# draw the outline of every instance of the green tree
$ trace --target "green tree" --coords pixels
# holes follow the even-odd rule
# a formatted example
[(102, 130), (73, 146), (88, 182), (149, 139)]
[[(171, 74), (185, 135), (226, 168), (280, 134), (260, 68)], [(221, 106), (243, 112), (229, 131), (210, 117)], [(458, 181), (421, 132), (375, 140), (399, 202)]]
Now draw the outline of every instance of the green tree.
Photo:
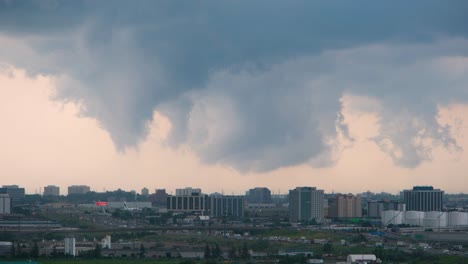
[(145, 256), (145, 252), (146, 252), (145, 248), (143, 244), (140, 244), (140, 250), (139, 254), (140, 258), (143, 258)]
[(207, 243), (205, 247), (204, 258), (207, 259), (208, 259), (212, 257), (211, 254), (211, 250), (208, 244)]
[(101, 250), (101, 246), (98, 244), (96, 244), (96, 246), (94, 250), (93, 254), (95, 258), (101, 258), (102, 254)]
[(327, 243), (323, 245), (323, 247), (322, 251), (325, 253), (332, 253), (333, 251), (333, 247), (331, 243)]
[(58, 254), (57, 249), (55, 244), (53, 247), (52, 255), (53, 257), (57, 257)]
[(16, 251), (14, 241), (11, 246), (10, 253), (12, 258), (16, 256)]
[(214, 249), (212, 251), (212, 257), (215, 258), (220, 258), (222, 254), (221, 250), (218, 244), (216, 242)]
[(37, 242), (34, 242), (32, 249), (31, 247), (30, 255), (32, 258), (36, 258), (39, 257), (39, 248)]
[(231, 259), (235, 259), (237, 256), (237, 251), (235, 247), (231, 247), (230, 251), (228, 253), (228, 257)]
[(243, 246), (241, 253), (241, 256), (239, 256), (243, 259), (247, 259), (251, 257), (250, 256), (247, 246), (247, 245), (244, 241)]

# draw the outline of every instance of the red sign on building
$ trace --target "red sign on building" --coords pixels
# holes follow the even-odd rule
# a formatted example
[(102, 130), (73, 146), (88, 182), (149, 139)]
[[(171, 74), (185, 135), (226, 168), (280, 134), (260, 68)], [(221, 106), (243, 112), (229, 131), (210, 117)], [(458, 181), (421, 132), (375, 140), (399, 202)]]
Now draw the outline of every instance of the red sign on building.
[(102, 202), (98, 201), (97, 203), (96, 201), (96, 206), (107, 206), (107, 202)]

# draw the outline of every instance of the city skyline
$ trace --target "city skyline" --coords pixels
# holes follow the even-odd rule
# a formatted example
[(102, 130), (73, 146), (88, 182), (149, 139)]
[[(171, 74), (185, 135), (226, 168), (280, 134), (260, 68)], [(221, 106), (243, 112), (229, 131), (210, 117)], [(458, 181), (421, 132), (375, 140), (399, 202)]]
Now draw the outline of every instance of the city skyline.
[(98, 191), (122, 188), (139, 191), (142, 187), (172, 190), (189, 186), (199, 187), (208, 192), (242, 193), (252, 187), (263, 186), (275, 192), (285, 193), (298, 186), (316, 186), (326, 192), (359, 193), (367, 191), (395, 193), (413, 186), (431, 185), (450, 193), (468, 193), (468, 76), (468, 40), (466, 2), (417, 1), (409, 3), (397, 3), (366, 1), (362, 4), (322, 1), (250, 3), (191, 3), (129, 2), (114, 2), (111, 9), (108, 2), (26, 1), (22, 4), (15, 1), (0, 2), (0, 153), (2, 184), (18, 184), (31, 194), (48, 185), (58, 185), (62, 192), (70, 185), (87, 185)]
[[(156, 188), (148, 188), (148, 186), (143, 186), (138, 189), (125, 189), (123, 186), (115, 189), (108, 189), (98, 190), (89, 185), (69, 185), (64, 188), (51, 184), (39, 188), (33, 191), (35, 193), (28, 192), (23, 186), (14, 184), (16, 185), (2, 185), (4, 189), (6, 187), (20, 188), (24, 190), (24, 194), (29, 195), (39, 194), (45, 196), (66, 196), (70, 194), (70, 189), (73, 190), (72, 194), (83, 194), (90, 192), (100, 193), (121, 191), (130, 193), (133, 192), (136, 194), (146, 196), (156, 194), (157, 191), (164, 190), (167, 195), (174, 195), (181, 196), (188, 195), (192, 191), (206, 195), (235, 195), (250, 196), (254, 200), (263, 200), (265, 196), (250, 193), (248, 192), (254, 189), (266, 189), (268, 192), (267, 197), (278, 195), (282, 196), (287, 195), (291, 190), (299, 188), (320, 188), (320, 186), (314, 186), (310, 185), (306, 186), (295, 186), (294, 188), (286, 190), (286, 192), (272, 190), (267, 187), (252, 186), (245, 190), (241, 190), (238, 192), (232, 192), (228, 193), (223, 190), (211, 190), (207, 191), (202, 188), (187, 186), (180, 186), (173, 189), (168, 189), (163, 186)], [(351, 192), (347, 191), (339, 192), (323, 190), (325, 194), (333, 196), (338, 195), (344, 196), (365, 195), (370, 194), (375, 195), (386, 194), (398, 196), (402, 199), (405, 192), (420, 188), (424, 189), (428, 188), (431, 189), (435, 187), (426, 185), (424, 186), (413, 186), (407, 189), (402, 189), (394, 193), (384, 192), (378, 192), (370, 190), (359, 192)], [(443, 191), (441, 192), (450, 195), (455, 194), (468, 194), (468, 193), (453, 193)], [(439, 191), (441, 189), (433, 189)], [(272, 203), (271, 202), (263, 202), (265, 203)]]

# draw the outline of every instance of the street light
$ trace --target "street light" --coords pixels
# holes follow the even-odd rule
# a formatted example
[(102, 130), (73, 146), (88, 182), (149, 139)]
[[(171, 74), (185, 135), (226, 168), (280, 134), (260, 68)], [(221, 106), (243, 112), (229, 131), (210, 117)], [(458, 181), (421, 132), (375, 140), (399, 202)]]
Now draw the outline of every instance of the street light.
[(307, 201), (308, 207), (307, 206), (308, 210), (307, 226), (308, 234), (308, 238), (310, 238), (310, 226), (309, 228), (310, 222), (309, 223), (311, 216), (311, 214), (310, 201)]

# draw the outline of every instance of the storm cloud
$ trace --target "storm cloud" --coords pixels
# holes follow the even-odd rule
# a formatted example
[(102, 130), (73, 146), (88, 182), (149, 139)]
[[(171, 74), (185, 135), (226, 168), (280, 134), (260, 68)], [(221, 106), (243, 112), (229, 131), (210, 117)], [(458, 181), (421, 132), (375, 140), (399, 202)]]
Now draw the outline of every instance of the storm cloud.
[(80, 102), (82, 114), (98, 119), (120, 149), (137, 145), (145, 136), (155, 110), (170, 118), (172, 127), (168, 142), (173, 146), (187, 143), (204, 162), (224, 164), (241, 171), (267, 171), (287, 166), (306, 163), (316, 166), (332, 166), (340, 135), (352, 142), (343, 119), (341, 99), (347, 94), (372, 98), (378, 105), (369, 110), (378, 114), (379, 135), (371, 139), (400, 166), (411, 168), (430, 158), (433, 146), (442, 146), (451, 151), (461, 150), (447, 125), (437, 122), (438, 107), (455, 103), (466, 103), (468, 96), (468, 19), (465, 15), (468, 6), (465, 1), (454, 1), (449, 4), (439, 1), (386, 2), (370, 1), (336, 2), (322, 1), (188, 2), (162, 1), (111, 2), (101, 1), (2, 1), (0, 5), (0, 62), (26, 69), (29, 74), (54, 75), (57, 84), (56, 100)]

